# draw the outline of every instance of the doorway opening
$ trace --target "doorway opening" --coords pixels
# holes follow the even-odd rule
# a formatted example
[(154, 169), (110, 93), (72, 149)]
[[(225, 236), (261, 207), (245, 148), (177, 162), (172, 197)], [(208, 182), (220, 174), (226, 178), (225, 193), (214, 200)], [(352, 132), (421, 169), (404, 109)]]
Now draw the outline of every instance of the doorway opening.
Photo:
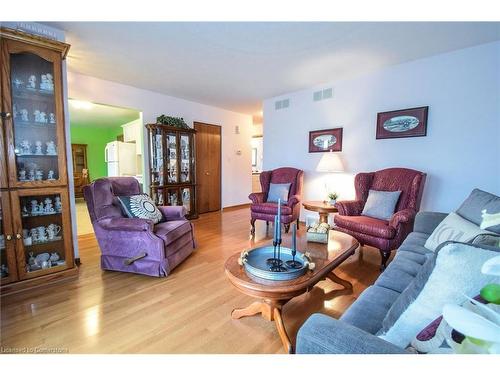
[(69, 99), (69, 105), (71, 142), (77, 223), (77, 235), (93, 233), (93, 229), (91, 224), (86, 205), (83, 198), (83, 187), (98, 178), (118, 176), (132, 176), (137, 178), (142, 187), (143, 177), (143, 129), (142, 113), (138, 110), (95, 103), (73, 99)]
[(198, 213), (203, 213), (221, 210), (221, 126), (198, 122), (194, 122), (194, 128), (196, 131), (195, 141), (196, 155), (196, 165), (197, 205)]

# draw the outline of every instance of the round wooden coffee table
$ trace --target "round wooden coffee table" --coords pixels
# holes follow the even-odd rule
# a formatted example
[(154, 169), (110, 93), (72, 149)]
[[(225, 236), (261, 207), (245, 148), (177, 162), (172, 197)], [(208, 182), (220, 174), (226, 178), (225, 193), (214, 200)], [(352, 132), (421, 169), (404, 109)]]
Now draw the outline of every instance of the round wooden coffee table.
[(305, 209), (311, 211), (318, 212), (319, 214), (320, 219), (320, 223), (328, 223), (328, 216), (330, 213), (334, 213), (338, 212), (337, 208), (336, 207), (331, 205), (327, 202), (326, 203), (322, 201), (306, 201), (302, 203), (302, 204)]
[[(283, 345), (287, 353), (292, 353), (293, 349), (283, 323), (281, 312), (283, 305), (293, 298), (311, 290), (316, 283), (327, 278), (341, 285), (346, 289), (352, 289), (352, 284), (348, 281), (340, 278), (332, 271), (349, 257), (354, 254), (359, 245), (358, 241), (350, 235), (335, 231), (330, 231), (328, 244), (307, 242), (305, 234), (297, 237), (297, 247), (300, 252), (308, 251), (316, 267), (299, 278), (288, 281), (272, 281), (258, 278), (247, 274), (245, 269), (237, 263), (241, 253), (234, 254), (225, 261), (225, 272), (230, 281), (240, 292), (259, 299), (247, 307), (233, 310), (232, 319), (239, 319), (243, 317), (261, 314), (263, 318), (270, 321), (274, 320)], [(282, 247), (291, 247), (291, 234), (284, 234)], [(268, 240), (254, 245), (253, 247), (264, 246), (272, 242)]]

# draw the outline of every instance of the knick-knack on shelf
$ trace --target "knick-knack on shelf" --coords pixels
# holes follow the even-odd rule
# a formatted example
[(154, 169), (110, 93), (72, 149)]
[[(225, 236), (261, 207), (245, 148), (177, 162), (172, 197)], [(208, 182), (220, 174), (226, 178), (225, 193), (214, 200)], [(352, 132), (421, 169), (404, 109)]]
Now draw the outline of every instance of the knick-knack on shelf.
[(55, 199), (55, 208), (56, 212), (61, 212), (62, 210), (62, 205), (61, 198), (58, 196), (56, 196)]
[(30, 89), (36, 89), (36, 77), (35, 75), (31, 75), (28, 80), (27, 88)]
[(35, 148), (35, 153), (36, 155), (40, 155), (44, 154), (42, 152), (42, 142), (40, 141), (36, 141), (35, 144), (36, 150)]
[(46, 143), (46, 148), (47, 146), (46, 153), (48, 155), (56, 155), (57, 153), (57, 151), (55, 146), (54, 141), (49, 141), (47, 142)]

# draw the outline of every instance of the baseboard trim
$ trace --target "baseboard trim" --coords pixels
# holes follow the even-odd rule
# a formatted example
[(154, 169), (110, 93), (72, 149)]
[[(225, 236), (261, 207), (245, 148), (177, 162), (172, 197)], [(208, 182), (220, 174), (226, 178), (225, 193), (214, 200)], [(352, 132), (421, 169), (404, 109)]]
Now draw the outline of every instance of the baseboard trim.
[(222, 210), (223, 211), (227, 211), (236, 210), (244, 208), (249, 208), (251, 204), (249, 203), (245, 203), (247, 204), (243, 204), (237, 205), (224, 207)]

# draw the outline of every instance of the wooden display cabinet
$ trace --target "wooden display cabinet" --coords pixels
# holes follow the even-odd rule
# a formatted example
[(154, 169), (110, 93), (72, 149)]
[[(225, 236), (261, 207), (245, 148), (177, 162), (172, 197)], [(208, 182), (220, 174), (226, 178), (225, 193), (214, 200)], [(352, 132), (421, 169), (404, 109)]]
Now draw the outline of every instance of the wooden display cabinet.
[(186, 209), (188, 219), (193, 219), (198, 217), (196, 204), (195, 161), (195, 144), (194, 139), (196, 131), (193, 128), (185, 129), (159, 124), (149, 124), (145, 126), (148, 130), (148, 137), (150, 153), (149, 163), (150, 177), (150, 195), (157, 205), (183, 205)]
[(87, 159), (87, 144), (71, 144), (72, 153), (73, 171), (74, 186), (75, 198), (83, 198), (83, 187), (90, 183), (89, 179), (89, 175)]
[(63, 96), (62, 62), (69, 48), (67, 44), (35, 36), (22, 32), (1, 27), (0, 31), (1, 67), (1, 100), (0, 163), (1, 231), (4, 246), (0, 253), (1, 266), (0, 291), (6, 293), (41, 285), (78, 274), (74, 262), (68, 184)]

